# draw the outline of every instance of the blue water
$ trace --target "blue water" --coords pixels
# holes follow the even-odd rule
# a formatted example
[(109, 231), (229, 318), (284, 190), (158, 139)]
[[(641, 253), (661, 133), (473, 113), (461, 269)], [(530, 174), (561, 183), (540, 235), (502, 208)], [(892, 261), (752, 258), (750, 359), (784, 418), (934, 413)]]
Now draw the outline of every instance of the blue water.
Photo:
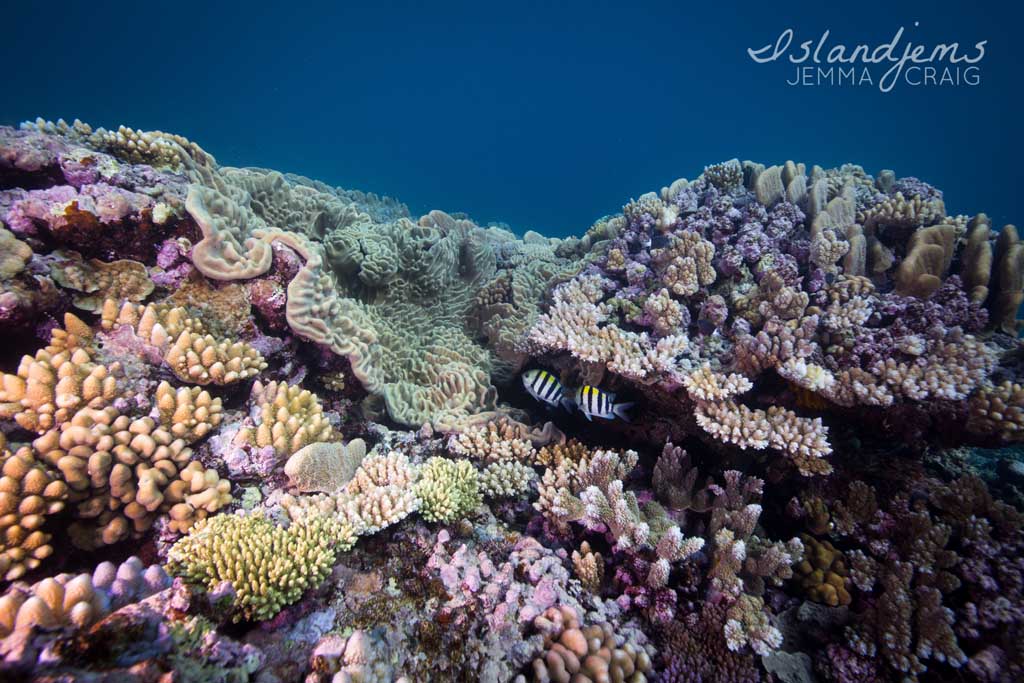
[[(1019, 3), (838, 3), (756, 2), (741, 10), (725, 2), (646, 3), (636, 10), (623, 3), (372, 3), (270, 3), (26, 2), (5, 6), (0, 56), (5, 67), (0, 122), (78, 117), (95, 125), (168, 130), (193, 138), (225, 164), (270, 167), (400, 197), (417, 213), (433, 208), (467, 212), (479, 221), (506, 221), (519, 231), (532, 228), (551, 235), (582, 232), (597, 216), (617, 210), (625, 200), (682, 176), (695, 177), (707, 163), (738, 157), (770, 163), (792, 159), (830, 166), (849, 161), (920, 177), (944, 189), (950, 213), (988, 212), (998, 224), (1022, 220), (1017, 205), (1024, 140), (1020, 125), (1022, 62), (1018, 28), (1024, 15)], [(914, 43), (960, 42), (968, 52), (979, 40), (988, 40), (977, 87), (913, 87), (903, 84), (886, 94), (871, 86), (788, 86), (796, 68), (781, 63), (757, 65), (745, 50), (772, 43), (787, 26), (795, 29), (794, 45), (832, 29), (832, 44), (885, 43), (901, 25)]]

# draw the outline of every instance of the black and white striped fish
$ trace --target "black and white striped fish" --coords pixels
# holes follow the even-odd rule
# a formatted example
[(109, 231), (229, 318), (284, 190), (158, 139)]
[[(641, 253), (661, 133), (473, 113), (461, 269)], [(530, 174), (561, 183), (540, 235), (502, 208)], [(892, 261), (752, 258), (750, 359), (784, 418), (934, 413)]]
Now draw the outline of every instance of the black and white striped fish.
[(527, 391), (534, 399), (552, 406), (564, 405), (571, 403), (565, 398), (562, 384), (553, 374), (546, 370), (540, 369), (531, 369), (522, 374), (523, 385)]
[(622, 403), (615, 403), (615, 394), (603, 391), (599, 388), (588, 385), (584, 385), (577, 390), (575, 397), (576, 403), (586, 418), (590, 421), (593, 416), (611, 420), (617, 417), (625, 421), (631, 421), (626, 411), (634, 405), (630, 402)]

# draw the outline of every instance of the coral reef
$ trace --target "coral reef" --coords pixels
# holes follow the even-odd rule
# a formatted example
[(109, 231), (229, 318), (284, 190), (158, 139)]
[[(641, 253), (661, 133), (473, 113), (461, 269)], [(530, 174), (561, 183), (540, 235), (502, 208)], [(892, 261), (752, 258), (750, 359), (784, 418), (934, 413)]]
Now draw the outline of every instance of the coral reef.
[[(0, 326), (12, 341), (0, 354), (0, 673), (4, 680), (410, 681), (1003, 681), (1024, 678), (1024, 457), (1024, 368), (1017, 316), (1024, 294), (1024, 247), (1014, 226), (998, 229), (986, 215), (948, 216), (945, 194), (920, 179), (790, 162), (771, 166), (733, 159), (634, 199), (578, 236), (559, 239), (477, 225), (467, 216), (434, 211), (415, 219), (399, 201), (270, 170), (221, 166), (197, 144), (171, 133), (38, 120), (0, 133)], [(633, 405), (628, 415), (589, 422), (569, 405), (547, 406), (523, 390), (519, 372), (542, 367), (571, 394), (585, 384)]]

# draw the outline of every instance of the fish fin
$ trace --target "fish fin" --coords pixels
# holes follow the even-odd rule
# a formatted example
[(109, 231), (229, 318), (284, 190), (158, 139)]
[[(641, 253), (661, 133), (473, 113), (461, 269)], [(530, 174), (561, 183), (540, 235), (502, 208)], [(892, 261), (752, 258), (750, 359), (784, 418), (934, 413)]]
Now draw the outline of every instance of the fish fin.
[(635, 404), (632, 402), (626, 402), (624, 403), (616, 404), (613, 410), (613, 414), (626, 422), (632, 422), (627, 412)]
[(590, 414), (584, 411), (581, 411), (586, 419), (590, 422), (592, 422), (592, 418)]
[(567, 397), (563, 397), (560, 401), (561, 406), (568, 412), (572, 413), (576, 406), (575, 402), (571, 399)]

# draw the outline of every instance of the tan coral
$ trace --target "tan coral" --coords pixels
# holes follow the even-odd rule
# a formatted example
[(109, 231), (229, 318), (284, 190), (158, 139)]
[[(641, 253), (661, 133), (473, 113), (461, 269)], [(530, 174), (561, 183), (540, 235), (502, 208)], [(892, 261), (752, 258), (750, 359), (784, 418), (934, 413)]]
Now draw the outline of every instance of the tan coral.
[(31, 448), (23, 446), (12, 452), (8, 450), (5, 437), (0, 432), (0, 574), (6, 581), (15, 580), (32, 570), (53, 553), (53, 548), (49, 543), (51, 535), (41, 530), (48, 516), (64, 509), (68, 488), (53, 471), (39, 462)]
[(1006, 225), (1000, 232), (996, 242), (995, 265), (995, 294), (990, 303), (990, 313), (992, 326), (1005, 333), (1016, 336), (1019, 329), (1017, 313), (1024, 298), (1024, 244), (1021, 243), (1014, 225)]
[(283, 382), (272, 381), (265, 385), (255, 382), (252, 392), (252, 401), (259, 409), (255, 426), (242, 429), (236, 438), (236, 443), (248, 443), (260, 448), (272, 446), (279, 456), (288, 456), (312, 443), (335, 441), (340, 438), (328, 420), (317, 395), (297, 385), (289, 385)]
[(44, 579), (33, 585), (15, 584), (0, 597), (0, 638), (6, 637), (15, 632), (30, 632), (37, 627), (54, 628), (63, 626), (86, 627), (101, 618), (106, 612), (103, 601), (93, 585), (89, 574), (62, 574), (55, 577)]
[(604, 563), (602, 555), (592, 549), (587, 541), (583, 541), (578, 551), (574, 550), (571, 558), (575, 574), (585, 589), (596, 595), (600, 594), (603, 582), (604, 572)]
[(229, 384), (251, 378), (267, 367), (264, 357), (247, 342), (215, 337), (209, 333), (204, 322), (181, 307), (171, 307), (164, 304), (142, 306), (126, 303), (118, 307), (117, 301), (107, 300), (102, 307), (102, 328), (108, 331), (123, 325), (132, 326), (139, 337), (160, 350), (166, 363), (182, 381), (200, 384)]
[(691, 231), (671, 234), (669, 245), (665, 247), (651, 250), (651, 256), (655, 271), (665, 286), (675, 295), (686, 297), (695, 294), (700, 287), (712, 284), (716, 278), (716, 273), (712, 263), (715, 253), (714, 245), (701, 237), (699, 233)]
[[(548, 609), (533, 622), (544, 634), (544, 655), (533, 660), (530, 670), (531, 680), (540, 683), (550, 681), (577, 681), (581, 683), (597, 683), (609, 681), (640, 683), (647, 681), (647, 674), (652, 671), (651, 654), (641, 645), (617, 636), (614, 627), (609, 623), (584, 626), (576, 610), (566, 604)], [(525, 683), (526, 677), (520, 676), (516, 680)]]
[(93, 361), (92, 352), (81, 345), (91, 339), (92, 333), (86, 324), (70, 313), (64, 317), (66, 329), (54, 328), (49, 346), (39, 350), (34, 356), (24, 356), (15, 375), (3, 374), (0, 389), (0, 417), (13, 418), (22, 428), (39, 433), (53, 428), (68, 420), (80, 407), (101, 408), (111, 403), (119, 394), (117, 378), (122, 372), (119, 363), (104, 365)]
[(1006, 381), (996, 386), (988, 385), (982, 387), (971, 396), (968, 402), (969, 417), (967, 423), (968, 430), (977, 434), (998, 436), (1004, 442), (1015, 442), (1024, 440), (1024, 388), (1019, 384)]
[(254, 377), (268, 366), (260, 353), (245, 342), (232, 342), (228, 340), (218, 340), (210, 335), (200, 336), (184, 331), (166, 351), (165, 360), (179, 378), (185, 381), (201, 384), (228, 384)]
[(192, 461), (178, 474), (179, 478), (171, 483), (166, 492), (167, 503), (171, 503), (168, 513), (170, 520), (169, 529), (180, 534), (187, 531), (198, 521), (204, 519), (232, 502), (231, 482), (221, 478), (215, 469), (207, 469), (200, 462)]
[(906, 296), (914, 296), (918, 298), (929, 298), (941, 285), (942, 279), (949, 267), (953, 254), (956, 239), (954, 227), (950, 225), (935, 225), (916, 231), (911, 237), (906, 255), (899, 267), (895, 276), (897, 293)]
[(794, 566), (795, 571), (802, 576), (802, 586), (812, 600), (834, 607), (849, 605), (852, 600), (848, 587), (850, 580), (843, 553), (836, 549), (829, 541), (820, 541), (804, 533), (801, 537), (805, 550), (803, 560)]
[(522, 462), (532, 462), (536, 454), (536, 450), (531, 440), (523, 435), (517, 424), (505, 418), (500, 418), (482, 425), (471, 426), (462, 431), (451, 440), (451, 450), (457, 454), (481, 460), (486, 463), (490, 463), (511, 460)]
[[(112, 406), (101, 410), (83, 408), (58, 429), (51, 430), (34, 441), (32, 446), (60, 471), (69, 488), (77, 519), (70, 527), (71, 538), (79, 547), (88, 548), (111, 544), (141, 534), (150, 528), (158, 517), (180, 503), (188, 503), (196, 510), (215, 511), (230, 500), (230, 484), (198, 465), (189, 465), (192, 452), (186, 440), (174, 436), (170, 430), (148, 417), (133, 419), (119, 414)], [(182, 528), (187, 527), (196, 516), (179, 508), (174, 521)]]
[(196, 387), (180, 387), (176, 390), (165, 381), (158, 386), (155, 396), (161, 425), (169, 430), (173, 436), (191, 442), (201, 439), (219, 426), (222, 419), (222, 403), (220, 397), (214, 398), (206, 391)]
[(973, 218), (968, 226), (967, 240), (961, 258), (961, 277), (964, 287), (972, 301), (980, 303), (985, 301), (988, 297), (993, 263), (993, 249), (990, 241), (991, 229), (991, 224), (986, 214), (979, 214)]

